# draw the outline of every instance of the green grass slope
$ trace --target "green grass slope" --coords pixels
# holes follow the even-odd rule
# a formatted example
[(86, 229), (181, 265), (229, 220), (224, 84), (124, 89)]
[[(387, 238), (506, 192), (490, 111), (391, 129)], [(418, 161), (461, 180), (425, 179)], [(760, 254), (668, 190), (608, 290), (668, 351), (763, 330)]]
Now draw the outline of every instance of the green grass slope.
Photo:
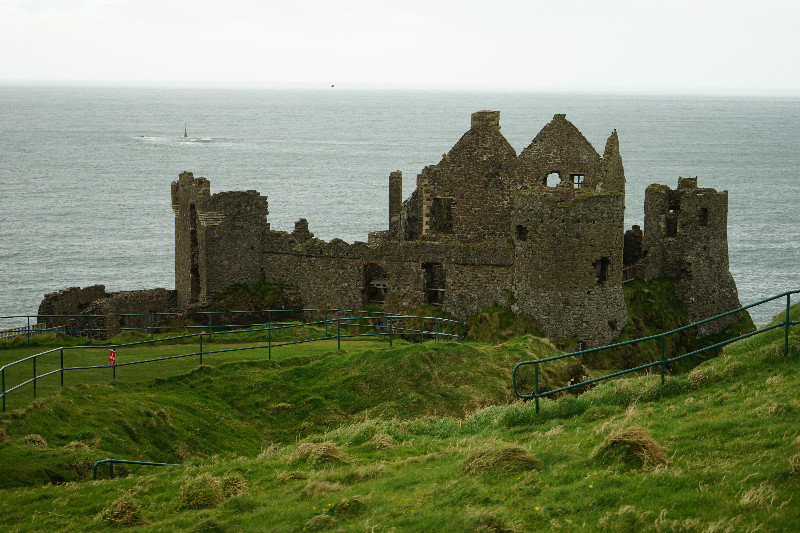
[[(268, 371), (276, 372), (272, 398), (256, 386), (267, 367), (254, 369), (251, 380), (237, 373), (240, 384), (231, 397), (249, 389), (273, 406), (299, 400), (301, 378), (316, 388), (307, 392), (338, 408), (339, 424), (327, 415), (310, 425), (306, 439), (265, 444), (257, 455), (246, 453), (186, 458), (180, 467), (144, 470), (120, 479), (0, 489), (0, 522), (5, 530), (99, 530), (115, 524), (143, 530), (400, 531), (793, 531), (800, 522), (800, 425), (800, 326), (791, 332), (789, 357), (784, 355), (782, 329), (727, 346), (720, 357), (702, 363), (688, 373), (669, 377), (663, 387), (657, 374), (606, 382), (584, 394), (543, 401), (540, 414), (529, 403), (483, 406), (477, 401), (461, 407), (460, 386), (474, 387), (470, 395), (486, 390), (480, 381), (493, 381), (492, 361), (508, 359), (539, 349), (532, 338), (491, 348), (480, 345), (412, 346), (385, 351), (388, 355), (333, 354), (303, 363), (284, 361)], [(47, 430), (42, 406), (4, 421), (0, 450), (4, 463), (24, 446), (42, 448), (24, 433)], [(213, 399), (210, 386), (239, 363), (151, 384)], [(356, 391), (325, 391), (322, 382), (352, 389), (372, 358), (371, 368), (384, 372), (385, 379), (370, 378), (371, 386)], [(244, 402), (225, 399), (230, 409), (213, 404), (214, 413), (236, 412), (244, 418)], [(77, 389), (45, 403), (51, 407), (81, 391)], [(171, 425), (183, 427), (184, 421), (169, 411)], [(249, 412), (248, 426), (265, 415)], [(800, 320), (800, 307), (793, 307), (792, 317)], [(360, 396), (377, 398), (375, 405)], [(445, 395), (440, 387), (453, 386)]]

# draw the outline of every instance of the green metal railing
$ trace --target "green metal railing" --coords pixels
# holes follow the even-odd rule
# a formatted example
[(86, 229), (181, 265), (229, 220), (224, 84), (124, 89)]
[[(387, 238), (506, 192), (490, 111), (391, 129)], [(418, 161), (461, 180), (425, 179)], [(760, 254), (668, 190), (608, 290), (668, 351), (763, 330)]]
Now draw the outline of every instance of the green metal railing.
[[(366, 316), (329, 318), (310, 322), (263, 324), (255, 328), (218, 331), (209, 331), (127, 343), (83, 346), (62, 346), (29, 356), (0, 367), (0, 396), (2, 400), (2, 411), (6, 412), (7, 394), (31, 385), (34, 400), (37, 396), (37, 382), (51, 375), (60, 374), (60, 387), (64, 387), (64, 373), (69, 371), (111, 369), (111, 379), (117, 379), (117, 367), (122, 367), (192, 357), (199, 357), (199, 364), (203, 364), (204, 356), (228, 352), (262, 349), (266, 349), (270, 360), (273, 349), (281, 346), (336, 339), (337, 349), (341, 349), (341, 340), (363, 337), (376, 337), (388, 339), (389, 346), (393, 346), (393, 340), (399, 336), (422, 342), (427, 338), (437, 342), (444, 340), (460, 341), (464, 332), (464, 323), (444, 318), (378, 313)], [(80, 350), (116, 350), (133, 346), (166, 344), (177, 341), (186, 342), (185, 339), (198, 340), (198, 350), (175, 355), (124, 362), (70, 366), (65, 366), (65, 352)], [(208, 350), (208, 340), (226, 335), (267, 332), (267, 342), (250, 346)], [(288, 329), (315, 326), (323, 331), (322, 336), (296, 340), (275, 342), (274, 334)], [(7, 370), (29, 362), (32, 367), (32, 377), (7, 388)], [(39, 374), (37, 370), (37, 362), (41, 357), (58, 353), (59, 360), (58, 367), (53, 370)], [(408, 323), (419, 320), (419, 327), (408, 327)], [(118, 361), (124, 353), (117, 352), (116, 356)], [(359, 328), (368, 330), (360, 333)]]
[[(539, 399), (565, 391), (589, 385), (626, 374), (659, 366), (662, 385), (665, 379), (666, 365), (711, 350), (719, 348), (728, 344), (779, 328), (784, 328), (784, 352), (788, 357), (789, 349), (789, 327), (800, 323), (790, 320), (791, 295), (800, 293), (800, 289), (786, 292), (692, 324), (663, 333), (637, 339), (536, 360), (524, 361), (516, 364), (512, 371), (512, 384), (514, 392), (519, 398), (535, 400), (535, 411), (539, 413)], [(539, 385), (540, 365), (552, 361), (591, 354), (614, 348), (631, 345), (649, 341), (657, 341), (659, 345), (660, 360), (569, 385), (546, 391), (539, 391)], [(683, 354), (667, 358), (665, 352), (664, 338), (684, 331), (782, 298), (786, 299), (785, 317), (783, 321), (758, 329), (754, 331)], [(523, 394), (518, 390), (517, 379), (518, 370), (523, 367), (534, 365), (534, 391), (529, 394)]]
[[(242, 328), (255, 324), (271, 324), (275, 322), (286, 322), (280, 317), (308, 316), (328, 319), (338, 315), (390, 315), (390, 313), (372, 311), (330, 308), (326, 309), (305, 308), (299, 309), (238, 310), (232, 311), (164, 312), (99, 314), (71, 314), (57, 315), (49, 314), (0, 316), (0, 338), (9, 338), (25, 337), (29, 344), (32, 336), (55, 332), (90, 338), (111, 336), (111, 334), (132, 331), (148, 334), (153, 338), (155, 334), (166, 331), (221, 328)], [(232, 317), (254, 317), (256, 320), (233, 322), (226, 322)], [(170, 324), (169, 320), (188, 319), (194, 324)], [(119, 323), (111, 327), (107, 323)]]
[(109, 474), (110, 478), (114, 479), (114, 464), (127, 464), (151, 466), (180, 466), (179, 464), (161, 463), (129, 460), (111, 459), (103, 459), (105, 460), (96, 461), (93, 465), (93, 479), (96, 480), (98, 476), (98, 466), (102, 464), (109, 464)]

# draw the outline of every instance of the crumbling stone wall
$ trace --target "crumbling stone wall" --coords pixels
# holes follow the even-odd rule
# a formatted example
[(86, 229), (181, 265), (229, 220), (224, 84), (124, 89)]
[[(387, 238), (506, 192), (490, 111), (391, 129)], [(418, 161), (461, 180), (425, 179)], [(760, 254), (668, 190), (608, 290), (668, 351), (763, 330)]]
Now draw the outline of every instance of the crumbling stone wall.
[[(716, 192), (673, 195), (657, 187), (647, 191), (645, 232), (623, 232), (625, 173), (616, 130), (608, 138), (602, 158), (564, 115), (555, 115), (519, 157), (500, 132), (499, 111), (478, 111), (471, 116), (471, 127), (437, 165), (427, 166), (418, 174), (416, 190), (403, 202), (401, 171), (390, 173), (388, 230), (369, 233), (369, 243), (324, 242), (314, 237), (305, 218), (298, 221), (292, 234), (269, 229), (267, 199), (255, 191), (218, 193), (211, 197), (207, 181), (184, 172), (173, 185), (173, 205), (176, 215), (176, 287), (180, 305), (212, 299), (233, 284), (267, 282), (295, 287), (303, 306), (317, 308), (359, 308), (368, 302), (399, 313), (433, 302), (461, 319), (494, 304), (513, 304), (515, 311), (533, 315), (550, 338), (574, 338), (590, 347), (611, 342), (627, 323), (622, 286), (624, 263), (640, 267), (647, 261), (648, 275), (680, 278), (688, 310), (698, 316), (719, 308), (733, 308), (734, 298), (723, 298), (711, 288), (710, 278), (727, 275), (727, 295), (733, 282), (727, 269), (727, 245), (721, 200), (710, 201)], [(558, 172), (562, 180), (558, 187), (548, 187), (545, 180), (550, 172)], [(690, 229), (685, 216), (694, 217), (701, 230)], [(669, 209), (676, 201), (681, 205), (682, 216)]]
[[(107, 338), (116, 334), (121, 328), (143, 328), (161, 325), (173, 319), (169, 316), (158, 316), (157, 313), (171, 313), (178, 312), (177, 292), (161, 288), (135, 291), (105, 292), (105, 285), (95, 285), (85, 288), (75, 287), (52, 293), (46, 294), (39, 307), (37, 322), (47, 324), (47, 328), (60, 328), (67, 334), (97, 338)], [(137, 314), (142, 316), (93, 316), (92, 315)], [(72, 316), (46, 316), (48, 315), (74, 315)]]
[[(675, 279), (679, 298), (692, 320), (697, 321), (740, 307), (737, 288), (729, 269), (727, 230), (727, 191), (718, 192), (710, 188), (697, 188), (697, 178), (688, 179), (680, 178), (677, 191), (663, 185), (651, 185), (646, 189), (643, 245), (645, 256), (645, 279), (664, 277)], [(717, 332), (739, 319), (736, 314), (700, 327), (698, 332), (701, 336)]]
[(621, 192), (608, 192), (541, 189), (537, 191), (519, 191), (514, 210), (515, 239), (514, 278), (515, 311), (534, 316), (545, 334), (551, 338), (574, 338), (590, 347), (609, 343), (617, 337), (627, 323), (627, 314), (622, 287), (622, 261), (624, 221), (624, 201)]

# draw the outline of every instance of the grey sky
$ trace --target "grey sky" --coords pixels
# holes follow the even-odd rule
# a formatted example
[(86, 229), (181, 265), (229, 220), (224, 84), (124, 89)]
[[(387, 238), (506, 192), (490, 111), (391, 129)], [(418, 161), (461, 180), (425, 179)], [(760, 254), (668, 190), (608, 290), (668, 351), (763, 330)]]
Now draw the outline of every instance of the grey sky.
[(800, 1), (687, 0), (651, 1), (638, 0), (479, 1), (404, 0), (400, 2), (361, 1), (137, 0), (0, 0), (0, 82), (107, 82), (124, 85), (197, 83), (216, 86), (306, 86), (436, 88), (769, 94), (800, 95), (800, 49), (797, 27), (800, 22)]

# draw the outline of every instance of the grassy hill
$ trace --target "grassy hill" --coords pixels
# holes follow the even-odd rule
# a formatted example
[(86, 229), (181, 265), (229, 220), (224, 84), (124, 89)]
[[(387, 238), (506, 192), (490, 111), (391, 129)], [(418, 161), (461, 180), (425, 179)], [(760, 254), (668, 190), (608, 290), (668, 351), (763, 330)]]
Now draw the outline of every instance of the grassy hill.
[[(606, 382), (581, 395), (543, 401), (538, 415), (531, 404), (513, 400), (508, 377), (513, 362), (558, 353), (548, 341), (526, 335), (495, 345), (473, 343), (408, 345), (329, 352), (274, 361), (235, 362), (201, 367), (172, 378), (70, 388), (0, 419), (0, 522), (7, 530), (88, 530), (127, 525), (144, 530), (185, 529), (189, 530), (362, 531), (527, 531), (534, 530), (605, 531), (786, 531), (800, 524), (800, 424), (800, 329), (791, 333), (789, 358), (783, 355), (783, 329), (729, 345), (721, 355), (661, 384), (657, 374)], [(108, 457), (181, 462), (179, 467), (129, 467), (130, 477), (88, 481), (91, 461)], [(554, 386), (586, 371), (577, 363), (564, 363), (543, 375), (544, 386)], [(800, 306), (793, 307), (792, 319), (800, 320)]]

